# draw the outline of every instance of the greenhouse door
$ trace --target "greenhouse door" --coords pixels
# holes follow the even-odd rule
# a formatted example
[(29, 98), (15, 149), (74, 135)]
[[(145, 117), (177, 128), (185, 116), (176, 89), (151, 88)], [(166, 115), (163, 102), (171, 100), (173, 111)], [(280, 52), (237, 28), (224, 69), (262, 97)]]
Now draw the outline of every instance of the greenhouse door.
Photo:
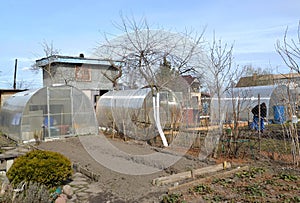
[(72, 113), (71, 88), (64, 86), (60, 87), (48, 87), (47, 90), (47, 112), (45, 120), (45, 126), (51, 126), (47, 128), (46, 131), (45, 137), (55, 137), (68, 135), (73, 132), (72, 131)]

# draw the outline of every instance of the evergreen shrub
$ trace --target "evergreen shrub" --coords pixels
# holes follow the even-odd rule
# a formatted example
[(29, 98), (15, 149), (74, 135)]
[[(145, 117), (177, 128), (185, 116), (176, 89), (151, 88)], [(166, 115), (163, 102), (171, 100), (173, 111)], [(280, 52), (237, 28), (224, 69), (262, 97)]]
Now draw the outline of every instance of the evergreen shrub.
[(28, 182), (36, 182), (44, 185), (48, 187), (52, 187), (57, 186), (63, 184), (61, 183), (71, 177), (72, 173), (72, 169), (70, 160), (61, 154), (56, 152), (48, 151), (35, 150), (29, 152), (26, 154), (17, 158), (7, 173), (7, 178), (8, 176), (9, 181), (16, 185), (23, 181)]

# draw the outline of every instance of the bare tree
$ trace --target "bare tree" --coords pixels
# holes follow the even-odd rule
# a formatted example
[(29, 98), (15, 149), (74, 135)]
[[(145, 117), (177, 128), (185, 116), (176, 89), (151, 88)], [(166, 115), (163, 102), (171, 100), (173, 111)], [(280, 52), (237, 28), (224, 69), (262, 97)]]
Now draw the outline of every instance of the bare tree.
[[(230, 102), (228, 102), (228, 108), (229, 108), (233, 109), (231, 110), (230, 121), (227, 117), (228, 123), (226, 127), (226, 128), (231, 130), (230, 131), (230, 135), (226, 134), (230, 137), (227, 137), (228, 142), (227, 145), (230, 150), (229, 150), (227, 155), (229, 156), (233, 155), (236, 159), (238, 156), (238, 152), (243, 143), (238, 141), (242, 138), (241, 137), (241, 133), (244, 133), (243, 137), (246, 134), (240, 130), (240, 116), (242, 113), (249, 112), (252, 101), (249, 101), (247, 98), (251, 97), (248, 90), (242, 90), (238, 88), (235, 88), (235, 82), (242, 76), (245, 71), (246, 66), (242, 68), (236, 68), (236, 69), (233, 73), (229, 75), (230, 80), (232, 85), (226, 90), (226, 93), (230, 99)], [(225, 111), (225, 115), (229, 112)]]
[(113, 84), (113, 88), (117, 90), (119, 89), (118, 85), (118, 81), (120, 77), (121, 78), (123, 74), (122, 66), (121, 64), (123, 63), (118, 63), (118, 64), (115, 62), (111, 60), (109, 60), (109, 62), (111, 66), (111, 67), (115, 69), (117, 73), (115, 74), (108, 74), (107, 71), (109, 71), (109, 68), (106, 72), (102, 72), (103, 76), (109, 80)]
[[(229, 89), (232, 85), (234, 73), (238, 70), (233, 68), (233, 44), (229, 46), (225, 43), (224, 45), (221, 40), (216, 41), (215, 36), (214, 36), (212, 44), (210, 48), (210, 64), (211, 62), (210, 72), (212, 76), (209, 81), (207, 81), (210, 88), (211, 95), (216, 95), (218, 101), (219, 107), (221, 107), (221, 103), (220, 105), (222, 94)], [(221, 108), (219, 108), (218, 111), (218, 115), (221, 115)], [(221, 121), (221, 118), (219, 118), (219, 121)]]
[(60, 50), (54, 47), (52, 40), (51, 43), (48, 43), (48, 42), (44, 40), (41, 44), (41, 45), (43, 48), (44, 53), (46, 57), (53, 56), (51, 55), (56, 55), (60, 54)]
[[(45, 58), (49, 58), (48, 57), (60, 54), (60, 50), (55, 48), (52, 41), (50, 43), (45, 40), (41, 43), (45, 57)], [(51, 61), (49, 61), (48, 66), (42, 67), (43, 71), (48, 74), (52, 81), (53, 76), (53, 73), (51, 69)], [(31, 66), (31, 68), (32, 70), (37, 72), (42, 68), (38, 66), (37, 65), (36, 63)]]
[(217, 130), (211, 134), (211, 144), (214, 148), (213, 155), (215, 157), (217, 156), (218, 146), (219, 140), (222, 134), (223, 130), (224, 114), (224, 110), (222, 106), (222, 99), (224, 92), (228, 91), (233, 85), (233, 79), (235, 74), (237, 70), (233, 65), (233, 44), (229, 46), (226, 43), (224, 44), (221, 39), (217, 41), (214, 34), (212, 43), (210, 49), (210, 73), (211, 77), (209, 77), (209, 81), (207, 81), (208, 85), (210, 88), (211, 95), (216, 95), (213, 99), (217, 100), (217, 108), (214, 113), (216, 114), (216, 121), (212, 121), (219, 126)]
[[(279, 40), (278, 40), (276, 44), (276, 50), (277, 52), (281, 57), (285, 64), (289, 67), (291, 71), (294, 71), (300, 74), (300, 65), (299, 67), (300, 61), (300, 22), (299, 20), (297, 32), (297, 36), (294, 40), (292, 37), (289, 41), (287, 36), (288, 32), (288, 26), (286, 29), (284, 35), (282, 44)], [(288, 126), (287, 131), (290, 135), (292, 139), (291, 146), (292, 149), (293, 163), (298, 166), (299, 165), (300, 155), (300, 148), (298, 132), (296, 123), (292, 123), (294, 124)], [(296, 111), (295, 107), (291, 98), (290, 92), (289, 91), (288, 105), (287, 103), (289, 117), (291, 118), (296, 115)], [(299, 95), (298, 91), (296, 91), (296, 100), (298, 100), (294, 103), (299, 103)]]
[(255, 74), (260, 75), (266, 75), (271, 74), (273, 73), (273, 69), (271, 68), (267, 68), (255, 67), (250, 64), (251, 65), (246, 65), (242, 67), (243, 71), (242, 76), (251, 76)]
[(281, 57), (286, 65), (292, 70), (298, 73), (300, 73), (299, 61), (300, 59), (300, 45), (299, 47), (300, 41), (300, 21), (299, 21), (296, 39), (291, 38), (289, 42), (287, 37), (288, 31), (288, 26), (286, 29), (284, 35), (283, 41), (281, 43), (279, 39), (276, 44), (276, 50), (277, 52)]
[(162, 29), (151, 29), (145, 17), (138, 21), (133, 18), (125, 17), (121, 15), (121, 24), (116, 24), (116, 28), (120, 30), (124, 35), (110, 39), (109, 40), (107, 34), (104, 35), (105, 39), (105, 43), (100, 45), (96, 48), (95, 55), (100, 58), (105, 59), (110, 61), (112, 66), (116, 68), (120, 73), (114, 78), (109, 78), (109, 80), (114, 81), (118, 80), (122, 77), (122, 81), (132, 88), (147, 85), (152, 86), (156, 84), (155, 77), (157, 71), (163, 61), (165, 60), (169, 62), (171, 67), (175, 69), (180, 75), (189, 73), (190, 74), (196, 73), (199, 68), (204, 66), (203, 51), (204, 42), (202, 38), (204, 31), (199, 35), (192, 31), (179, 34), (166, 31)]
[[(26, 81), (23, 79), (19, 80), (21, 81), (17, 81), (16, 85), (17, 89), (28, 89), (33, 85), (32, 82), (33, 81)], [(11, 86), (13, 86), (13, 84), (11, 83), (8, 84)]]

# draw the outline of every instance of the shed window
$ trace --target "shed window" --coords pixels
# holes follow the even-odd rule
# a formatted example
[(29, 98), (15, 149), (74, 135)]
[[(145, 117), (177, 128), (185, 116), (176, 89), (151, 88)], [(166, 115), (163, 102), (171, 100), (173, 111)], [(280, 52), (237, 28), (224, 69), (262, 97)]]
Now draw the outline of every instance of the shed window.
[(91, 81), (91, 69), (85, 66), (76, 66), (75, 69), (75, 75), (76, 81)]

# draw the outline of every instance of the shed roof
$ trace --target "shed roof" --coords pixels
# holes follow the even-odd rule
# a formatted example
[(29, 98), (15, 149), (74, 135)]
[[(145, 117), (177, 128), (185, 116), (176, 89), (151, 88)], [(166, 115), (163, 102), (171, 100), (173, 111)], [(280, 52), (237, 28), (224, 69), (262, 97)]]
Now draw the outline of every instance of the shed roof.
[(48, 65), (52, 63), (57, 63), (80, 64), (84, 64), (97, 65), (101, 65), (110, 66), (111, 65), (108, 60), (95, 59), (82, 57), (63, 56), (59, 55), (51, 55), (51, 56), (36, 60), (36, 65), (39, 67), (43, 67)]

